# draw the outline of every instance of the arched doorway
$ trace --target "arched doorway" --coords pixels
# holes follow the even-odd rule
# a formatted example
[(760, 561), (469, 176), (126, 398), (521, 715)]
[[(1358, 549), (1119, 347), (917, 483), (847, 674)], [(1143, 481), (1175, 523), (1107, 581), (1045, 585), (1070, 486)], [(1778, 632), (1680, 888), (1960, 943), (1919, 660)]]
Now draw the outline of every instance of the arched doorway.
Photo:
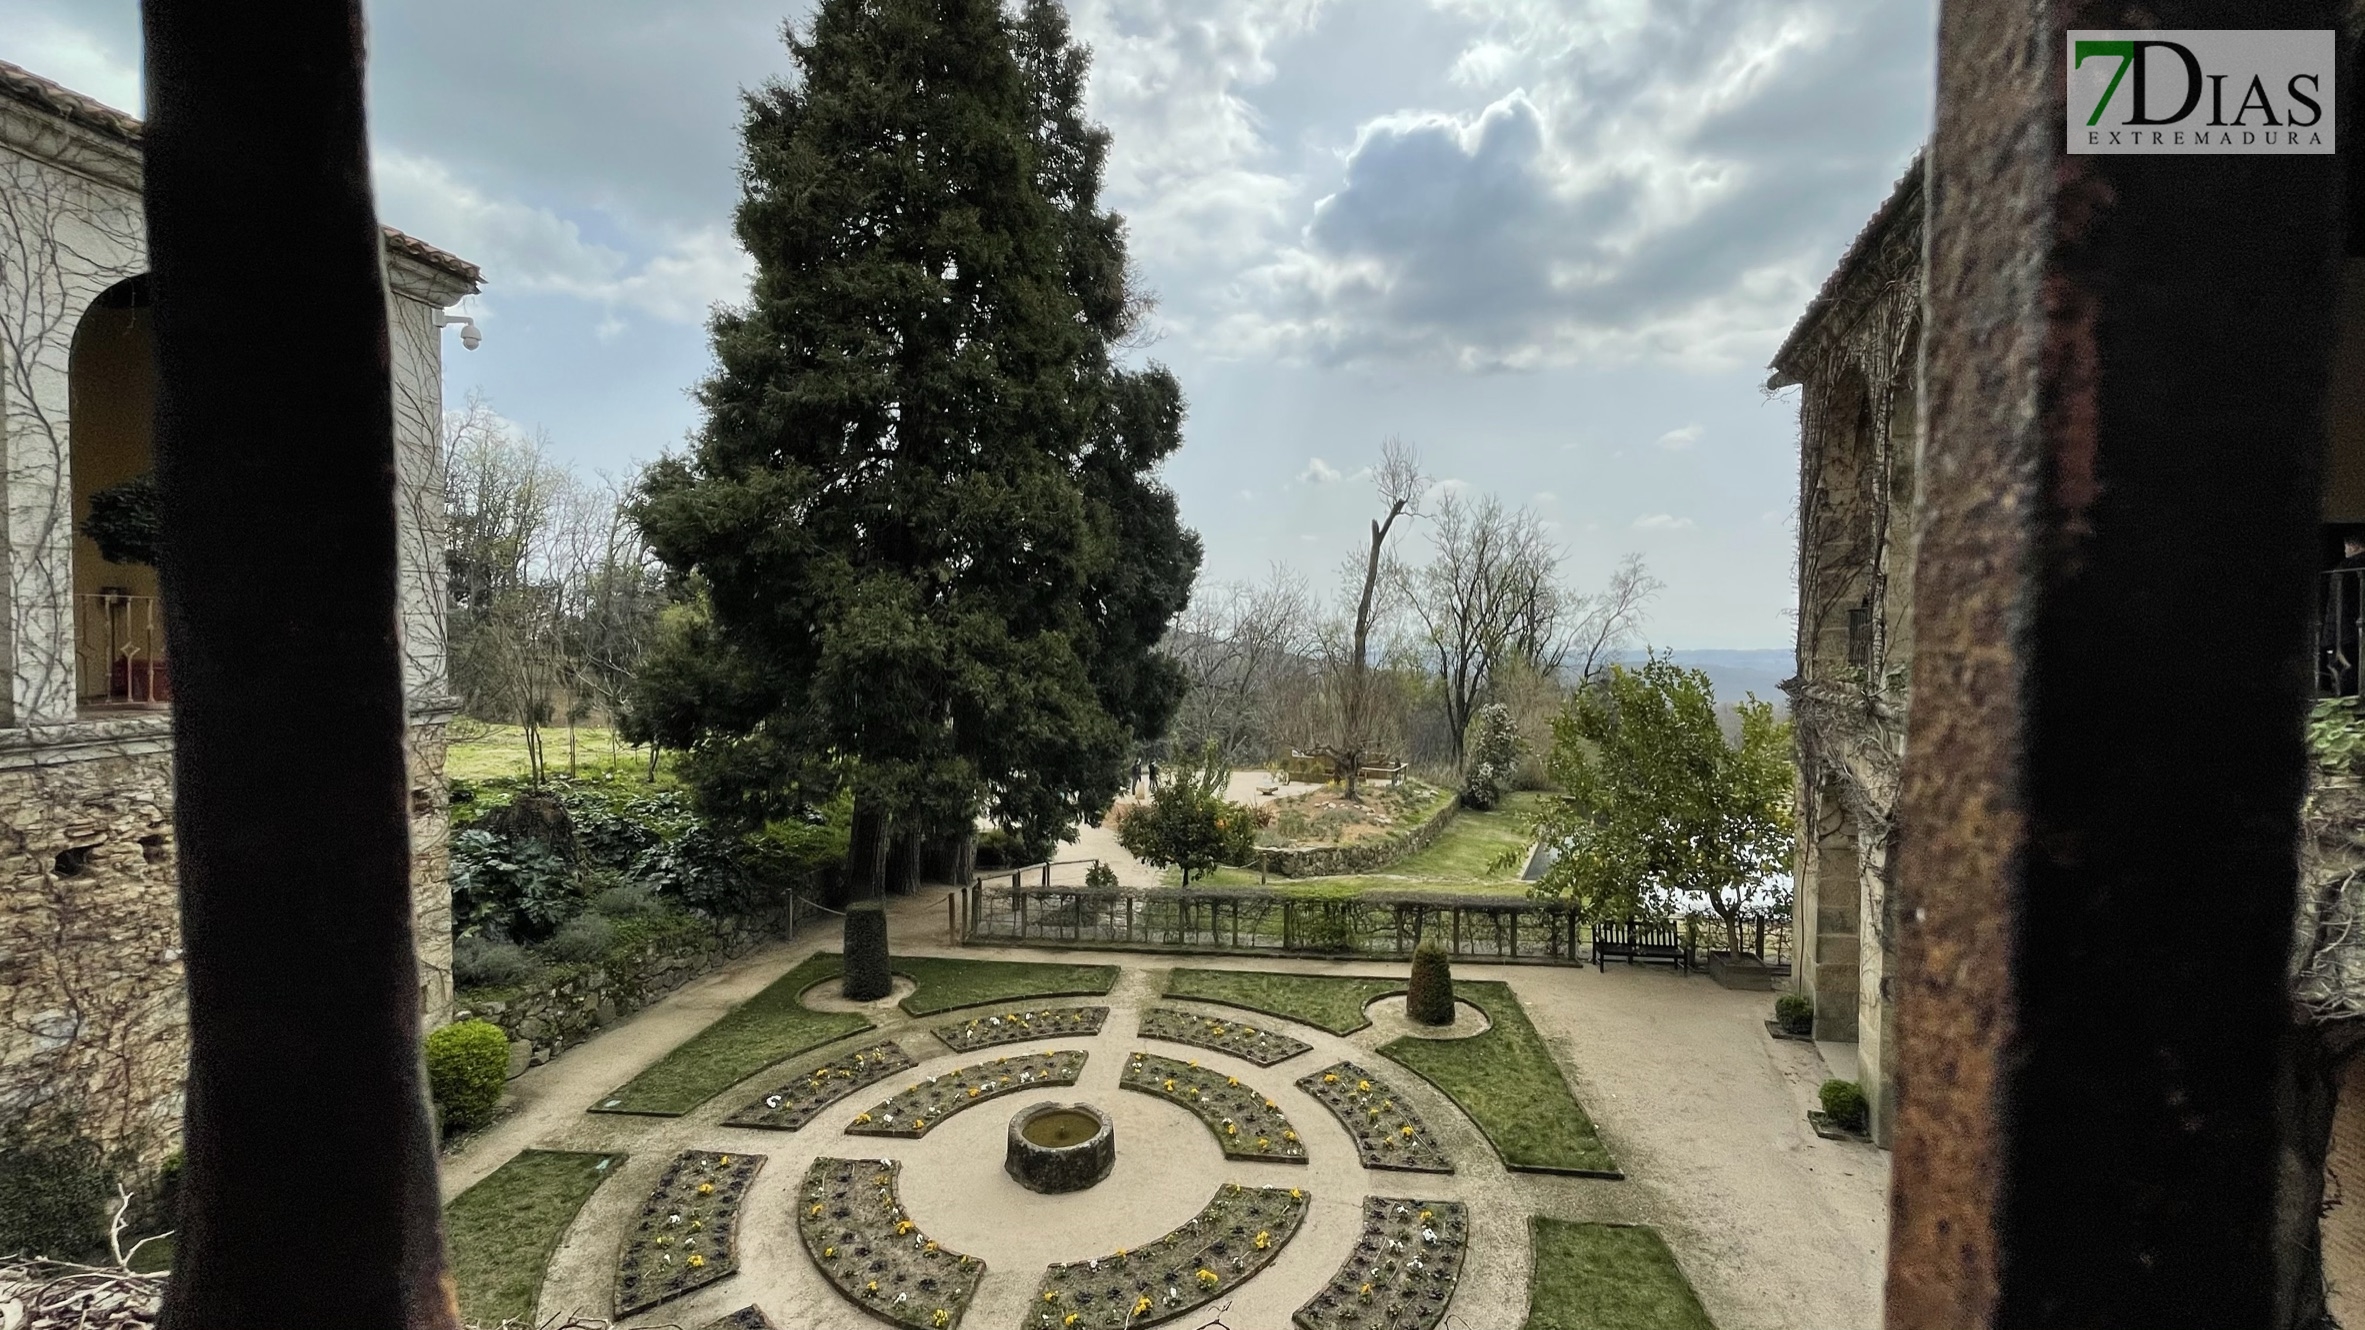
[(69, 362), (71, 510), (74, 524), (72, 585), (78, 707), (85, 712), (156, 709), (170, 700), (170, 686), (156, 573), (144, 534), (152, 529), (154, 362), (149, 281), (143, 274), (118, 283), (96, 298), (77, 328)]

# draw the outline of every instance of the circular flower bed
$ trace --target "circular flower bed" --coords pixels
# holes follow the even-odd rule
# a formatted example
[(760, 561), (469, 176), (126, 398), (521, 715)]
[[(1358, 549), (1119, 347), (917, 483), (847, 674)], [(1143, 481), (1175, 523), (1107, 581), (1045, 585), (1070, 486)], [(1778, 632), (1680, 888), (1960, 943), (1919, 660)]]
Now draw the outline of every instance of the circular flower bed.
[(987, 1267), (981, 1260), (943, 1248), (918, 1230), (900, 1203), (897, 1184), (901, 1165), (894, 1161), (820, 1158), (809, 1167), (800, 1194), (799, 1229), (807, 1251), (825, 1278), (862, 1309), (899, 1325), (945, 1330), (958, 1326)]
[(1284, 1035), (1259, 1029), (1240, 1021), (1208, 1016), (1179, 1008), (1156, 1006), (1144, 1010), (1139, 1030), (1141, 1037), (1199, 1046), (1268, 1067), (1308, 1051), (1310, 1045)]
[(1243, 1188), (1229, 1183), (1191, 1221), (1148, 1245), (1087, 1261), (1053, 1265), (1047, 1270), (1023, 1324), (1024, 1330), (1131, 1330), (1180, 1317), (1244, 1283), (1277, 1256), (1302, 1223), (1310, 1204), (1301, 1189)]
[(1064, 1050), (1007, 1056), (967, 1066), (916, 1083), (856, 1117), (845, 1129), (850, 1134), (917, 1138), (947, 1116), (1005, 1094), (1046, 1087), (1073, 1085), (1088, 1058), (1084, 1051)]
[(1273, 1162), (1306, 1163), (1306, 1150), (1298, 1135), (1275, 1102), (1233, 1077), (1187, 1062), (1136, 1051), (1121, 1074), (1121, 1088), (1156, 1095), (1189, 1109), (1212, 1130), (1226, 1157)]
[(1352, 1062), (1342, 1062), (1298, 1080), (1297, 1085), (1328, 1108), (1354, 1140), (1364, 1168), (1451, 1174), (1455, 1168), (1426, 1125), (1392, 1087)]
[(1363, 1228), (1356, 1246), (1325, 1288), (1296, 1312), (1292, 1320), (1303, 1330), (1434, 1330), (1446, 1313), (1466, 1256), (1468, 1233), (1466, 1208), (1458, 1202), (1366, 1197), (1363, 1206)]
[(794, 1131), (807, 1124), (824, 1109), (851, 1094), (915, 1064), (894, 1041), (886, 1041), (858, 1050), (849, 1056), (819, 1065), (726, 1118), (725, 1125)]
[(620, 1254), (615, 1298), (618, 1315), (629, 1315), (734, 1274), (738, 1266), (735, 1242), (738, 1214), (746, 1190), (764, 1161), (764, 1156), (688, 1150), (669, 1163), (625, 1239)]
[(1051, 1008), (999, 1013), (934, 1028), (933, 1034), (955, 1051), (962, 1052), (1031, 1039), (1098, 1035), (1110, 1010), (1106, 1006)]

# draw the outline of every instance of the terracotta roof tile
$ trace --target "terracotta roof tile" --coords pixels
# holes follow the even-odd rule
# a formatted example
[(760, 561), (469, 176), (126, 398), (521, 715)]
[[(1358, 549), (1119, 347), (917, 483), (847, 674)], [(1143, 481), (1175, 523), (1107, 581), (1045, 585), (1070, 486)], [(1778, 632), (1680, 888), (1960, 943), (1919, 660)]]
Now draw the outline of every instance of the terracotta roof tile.
[[(132, 146), (140, 147), (143, 125), (139, 119), (17, 66), (0, 60), (0, 96), (9, 97)], [(416, 260), (478, 285), (483, 280), (480, 267), (389, 226), (385, 228), (388, 247)]]

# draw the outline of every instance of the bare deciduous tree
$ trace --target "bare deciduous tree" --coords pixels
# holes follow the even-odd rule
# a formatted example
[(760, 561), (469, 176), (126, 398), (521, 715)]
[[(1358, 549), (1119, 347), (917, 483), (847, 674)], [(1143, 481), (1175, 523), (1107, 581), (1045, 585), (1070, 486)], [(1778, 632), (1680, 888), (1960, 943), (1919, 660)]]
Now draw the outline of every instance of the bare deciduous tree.
[(1391, 437), (1383, 443), (1381, 464), (1373, 472), (1373, 485), (1382, 505), (1382, 515), (1371, 522), (1369, 548), (1360, 561), (1347, 564), (1345, 583), (1358, 586), (1351, 633), (1336, 635), (1325, 653), (1336, 710), (1336, 741), (1324, 749), (1343, 779), (1348, 799), (1358, 799), (1360, 774), (1367, 751), (1373, 698), (1370, 676), (1369, 649), (1376, 620), (1387, 542), (1399, 518), (1419, 515), (1415, 506), (1425, 486), (1416, 448), (1399, 438)]
[(1263, 583), (1229, 583), (1202, 587), (1192, 598), (1191, 607), (1169, 632), (1166, 650), (1183, 665), (1191, 685), (1173, 724), (1172, 734), (1181, 750), (1195, 752), (1212, 740), (1231, 761), (1273, 757), (1289, 729), (1288, 714), (1303, 683), (1316, 634), (1312, 598), (1301, 574), (1276, 565)]
[(1474, 502), (1449, 493), (1438, 503), (1429, 531), (1432, 558), (1417, 568), (1393, 562), (1388, 572), (1414, 621), (1427, 664), (1434, 670), (1452, 757), (1457, 770), (1464, 760), (1464, 735), (1473, 712), (1489, 698), (1497, 673), (1514, 656), (1534, 662), (1545, 655), (1560, 656), (1558, 615), (1563, 599), (1555, 581), (1560, 556), (1531, 512), (1509, 510), (1491, 494)]
[(1648, 571), (1639, 553), (1623, 557), (1602, 591), (1578, 598), (1572, 604), (1568, 644), (1554, 662), (1556, 669), (1573, 665), (1576, 683), (1588, 682), (1608, 666), (1616, 652), (1634, 641), (1652, 600), (1666, 585)]

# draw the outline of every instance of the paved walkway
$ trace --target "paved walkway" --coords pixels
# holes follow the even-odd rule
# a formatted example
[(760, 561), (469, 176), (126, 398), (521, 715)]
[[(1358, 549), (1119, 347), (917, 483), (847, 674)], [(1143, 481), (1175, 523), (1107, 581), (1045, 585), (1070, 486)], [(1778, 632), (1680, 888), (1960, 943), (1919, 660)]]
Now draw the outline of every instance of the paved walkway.
[[(1308, 1165), (1226, 1163), (1207, 1132), (1177, 1107), (1114, 1087), (1140, 1009), (1158, 993), (1169, 958), (1018, 950), (962, 951), (947, 945), (941, 889), (894, 903), (891, 928), (898, 952), (1014, 959), (1102, 960), (1126, 966), (1101, 1037), (1044, 1044), (1093, 1051), (1075, 1098), (1089, 1097), (1117, 1120), (1120, 1165), (1105, 1183), (1072, 1197), (1036, 1197), (1001, 1174), (1001, 1132), (1015, 1104), (958, 1114), (921, 1141), (845, 1137), (820, 1124), (792, 1134), (723, 1127), (719, 1122), (778, 1078), (766, 1072), (677, 1120), (587, 1114), (584, 1108), (814, 950), (837, 946), (824, 932), (751, 954), (512, 1082), (516, 1111), (445, 1162), (445, 1195), (454, 1195), (527, 1146), (629, 1151), (633, 1158), (594, 1197), (555, 1257), (539, 1314), (605, 1310), (620, 1231), (673, 1151), (703, 1147), (767, 1155), (741, 1242), (742, 1273), (652, 1314), (690, 1326), (755, 1301), (785, 1330), (847, 1326), (853, 1315), (810, 1266), (781, 1197), (818, 1153), (905, 1159), (904, 1197), (924, 1232), (992, 1267), (968, 1322), (982, 1328), (1014, 1324), (1044, 1265), (1154, 1238), (1196, 1211), (1221, 1180), (1305, 1187), (1318, 1205), (1288, 1251), (1240, 1292), (1228, 1319), (1236, 1326), (1277, 1327), (1334, 1269), (1356, 1231), (1356, 1209), (1365, 1193), (1461, 1199), (1474, 1205), (1473, 1251), (1453, 1310), (1470, 1326), (1509, 1330), (1522, 1319), (1528, 1275), (1525, 1214), (1650, 1223), (1664, 1232), (1721, 1330), (1876, 1326), (1888, 1157), (1868, 1147), (1814, 1138), (1803, 1119), (1825, 1067), (1811, 1045), (1772, 1041), (1762, 1030), (1768, 999), (1653, 970), (1461, 966), (1460, 975), (1511, 980), (1629, 1177), (1623, 1183), (1508, 1173), (1473, 1126), (1430, 1087), (1397, 1068), (1394, 1075), (1461, 1168), (1453, 1177), (1363, 1173), (1337, 1121), (1293, 1086), (1297, 1077), (1346, 1055), (1386, 1072), (1376, 1028), (1343, 1039), (1291, 1025), (1316, 1051), (1271, 1069), (1195, 1053), (1276, 1099), (1309, 1142)], [(914, 1021), (893, 1012), (878, 1037), (897, 1037), (927, 1076), (979, 1058), (947, 1051), (924, 1031), (950, 1017)], [(1312, 963), (1221, 957), (1179, 963), (1340, 974), (1392, 974), (1397, 967), (1367, 962)]]

